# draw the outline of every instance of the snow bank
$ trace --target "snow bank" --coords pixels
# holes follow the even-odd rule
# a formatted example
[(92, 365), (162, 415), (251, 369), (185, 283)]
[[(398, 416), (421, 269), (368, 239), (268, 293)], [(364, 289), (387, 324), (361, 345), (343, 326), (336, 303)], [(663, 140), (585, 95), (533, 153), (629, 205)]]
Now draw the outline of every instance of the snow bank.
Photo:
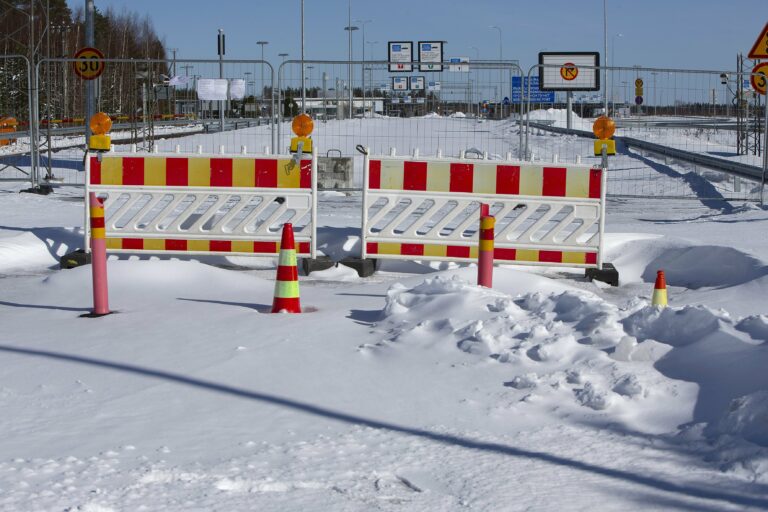
[(399, 283), (389, 288), (380, 323), (387, 329), (389, 342), (409, 347), (463, 352), (472, 357), (509, 365), (510, 378), (504, 385), (519, 396), (514, 407), (530, 417), (548, 414), (577, 415), (596, 421), (622, 424), (630, 430), (651, 433), (674, 433), (683, 424), (700, 424), (708, 436), (729, 435), (767, 446), (768, 439), (759, 426), (768, 416), (768, 359), (765, 317), (752, 316), (737, 322), (726, 312), (700, 306), (658, 309), (639, 299), (621, 308), (608, 303), (591, 293), (579, 290), (529, 292), (515, 296), (471, 285), (456, 275), (431, 277), (410, 288)]

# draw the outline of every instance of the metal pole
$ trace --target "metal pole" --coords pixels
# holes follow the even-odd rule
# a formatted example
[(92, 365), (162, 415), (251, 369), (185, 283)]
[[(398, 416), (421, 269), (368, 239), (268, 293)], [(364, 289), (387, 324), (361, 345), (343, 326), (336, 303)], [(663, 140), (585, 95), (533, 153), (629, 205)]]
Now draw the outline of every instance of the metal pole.
[[(86, 146), (89, 146), (91, 133), (90, 124), (90, 120), (95, 113), (95, 88), (95, 84), (93, 80), (86, 80), (86, 114), (84, 122), (85, 126), (86, 142)], [(93, 0), (85, 0), (85, 46), (90, 47), (95, 47), (94, 19), (94, 13), (95, 9)]]
[(760, 202), (761, 206), (764, 205), (764, 191), (766, 179), (766, 175), (768, 174), (768, 94), (764, 103), (765, 118), (764, 125), (764, 134), (763, 157), (763, 166), (760, 197)]
[(571, 90), (567, 91), (567, 129), (572, 129), (572, 98), (573, 94)]
[(352, 54), (352, 35), (351, 12), (351, 0), (348, 0), (348, 24), (347, 29), (349, 33), (348, 42), (348, 55), (350, 63), (348, 66), (348, 78), (349, 96), (348, 94), (349, 102), (349, 119), (352, 119), (352, 103), (353, 99), (352, 82), (352, 67), (351, 62), (353, 57)]
[(603, 0), (604, 22), (604, 53), (605, 57), (603, 65), (603, 80), (604, 102), (604, 115), (608, 117), (608, 105), (607, 82), (607, 69), (606, 64), (608, 61), (608, 45), (607, 12), (607, 0)]
[[(223, 29), (218, 29), (218, 44), (219, 66), (219, 78), (222, 79), (224, 78), (223, 65), (223, 57), (225, 53), (225, 35)], [(220, 132), (224, 132), (224, 101), (219, 100), (219, 116)]]
[(264, 46), (270, 42), (266, 41), (257, 41), (257, 45), (261, 46), (261, 59), (262, 63), (260, 64), (261, 72), (261, 93), (259, 96), (261, 99), (259, 113), (259, 118), (261, 118), (261, 107), (264, 100)]
[(304, 57), (305, 59), (304, 50), (304, 0), (301, 0), (301, 75), (302, 105), (301, 104), (302, 113), (306, 112), (305, 104), (306, 102), (306, 93), (304, 79)]

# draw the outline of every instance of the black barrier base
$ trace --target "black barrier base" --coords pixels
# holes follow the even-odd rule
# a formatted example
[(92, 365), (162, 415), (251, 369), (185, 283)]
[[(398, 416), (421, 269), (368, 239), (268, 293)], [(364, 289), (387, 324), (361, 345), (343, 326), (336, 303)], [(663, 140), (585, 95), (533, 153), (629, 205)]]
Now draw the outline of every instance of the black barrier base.
[(352, 257), (348, 257), (340, 261), (341, 264), (354, 269), (358, 273), (359, 277), (368, 277), (374, 274), (378, 267), (378, 260), (367, 258), (364, 259)]
[(70, 253), (66, 254), (60, 258), (60, 269), (70, 269), (89, 264), (91, 263), (91, 253), (86, 253), (83, 249), (79, 249)]
[(307, 258), (301, 258), (301, 264), (304, 275), (309, 275), (311, 272), (325, 270), (329, 268), (333, 267), (337, 264), (327, 256), (322, 255), (317, 258), (313, 259)]
[(53, 187), (47, 184), (41, 184), (39, 186), (21, 190), (20, 193), (31, 193), (41, 195), (48, 195), (53, 192)]
[(588, 281), (592, 281), (595, 280), (603, 282), (615, 287), (619, 286), (619, 274), (615, 267), (610, 263), (603, 263), (603, 269), (589, 268), (585, 270), (585, 276)]

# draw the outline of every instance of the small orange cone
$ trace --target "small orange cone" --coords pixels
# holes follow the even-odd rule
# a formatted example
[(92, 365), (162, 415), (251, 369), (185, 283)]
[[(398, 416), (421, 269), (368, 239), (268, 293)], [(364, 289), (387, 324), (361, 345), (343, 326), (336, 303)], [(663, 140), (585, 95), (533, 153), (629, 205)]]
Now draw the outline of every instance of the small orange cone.
[(666, 284), (664, 272), (663, 270), (658, 270), (653, 293), (652, 298), (652, 306), (662, 307), (666, 307), (668, 302)]
[(297, 261), (294, 237), (293, 231), (291, 223), (285, 223), (283, 228), (279, 256), (273, 303), (271, 313), (287, 312), (288, 313), (301, 313), (299, 289)]

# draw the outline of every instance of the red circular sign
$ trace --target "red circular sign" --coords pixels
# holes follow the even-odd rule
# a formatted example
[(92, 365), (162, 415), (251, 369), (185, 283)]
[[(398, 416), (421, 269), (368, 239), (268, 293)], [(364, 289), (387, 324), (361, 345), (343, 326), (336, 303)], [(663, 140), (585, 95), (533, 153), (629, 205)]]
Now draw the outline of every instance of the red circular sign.
[(764, 62), (759, 64), (753, 68), (751, 77), (750, 79), (753, 89), (760, 94), (766, 95), (766, 90), (768, 87), (768, 62)]
[(561, 66), (560, 70), (560, 74), (563, 79), (567, 81), (571, 81), (575, 79), (578, 75), (578, 69), (574, 63), (568, 62)]
[(105, 67), (104, 56), (100, 50), (90, 47), (84, 47), (77, 51), (74, 57), (77, 61), (73, 63), (74, 72), (83, 79), (88, 80), (95, 79), (103, 73)]

